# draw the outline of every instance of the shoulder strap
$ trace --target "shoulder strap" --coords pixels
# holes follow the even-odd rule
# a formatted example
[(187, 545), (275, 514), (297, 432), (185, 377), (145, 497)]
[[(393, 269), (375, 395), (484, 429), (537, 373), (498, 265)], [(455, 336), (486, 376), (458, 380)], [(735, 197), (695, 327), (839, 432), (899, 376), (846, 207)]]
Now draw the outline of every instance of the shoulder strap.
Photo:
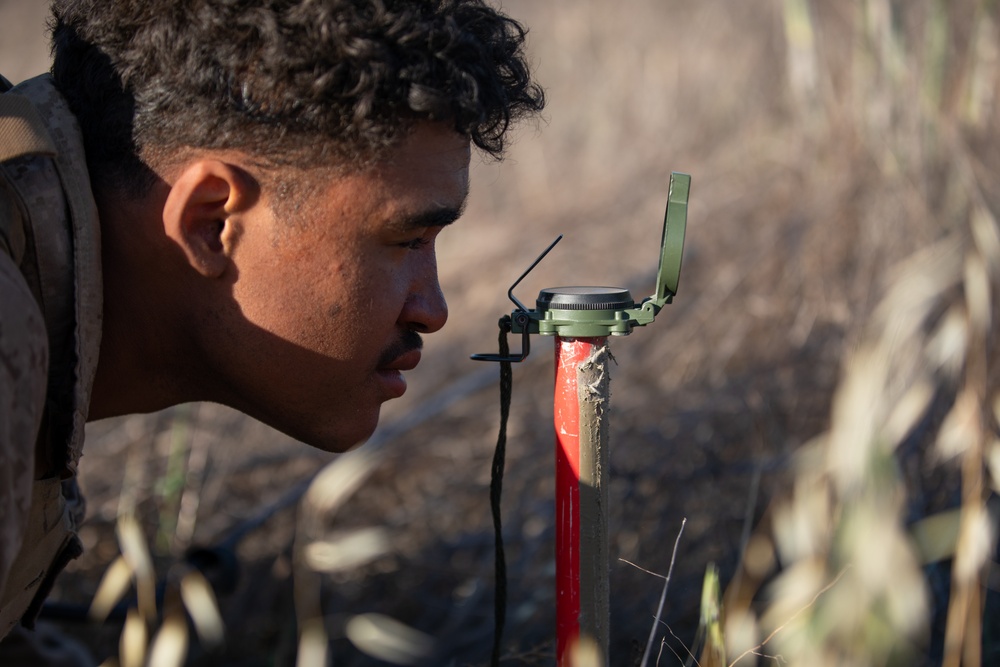
[[(1, 98), (20, 96), (29, 101), (43, 125), (54, 155), (51, 160), (58, 175), (53, 186), (66, 203), (47, 222), (72, 234), (70, 272), (75, 285), (68, 293), (72, 295), (75, 326), (73, 334), (76, 359), (74, 371), (73, 396), (66, 417), (72, 421), (72, 433), (66, 448), (68, 470), (73, 473), (82, 451), (84, 431), (101, 340), (102, 288), (100, 250), (100, 227), (97, 207), (92, 193), (82, 136), (76, 118), (48, 75), (44, 74), (23, 82)], [(36, 216), (30, 211), (34, 230), (45, 223), (44, 216)], [(47, 234), (35, 233), (36, 240)]]
[(0, 94), (0, 162), (32, 154), (56, 156), (56, 148), (41, 118), (31, 102), (20, 94)]

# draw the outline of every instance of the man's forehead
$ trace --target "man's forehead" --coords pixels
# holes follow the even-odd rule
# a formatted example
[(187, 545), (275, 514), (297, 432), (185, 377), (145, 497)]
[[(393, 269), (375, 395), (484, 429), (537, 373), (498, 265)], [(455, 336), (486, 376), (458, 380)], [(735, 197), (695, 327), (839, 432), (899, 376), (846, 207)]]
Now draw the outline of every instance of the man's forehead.
[(458, 219), (463, 212), (469, 192), (469, 164), (471, 153), (469, 140), (451, 130), (443, 132), (432, 126), (425, 129), (417, 129), (367, 169), (355, 172), (339, 170), (327, 172), (311, 201), (315, 205), (335, 208), (352, 217), (359, 215), (402, 229), (448, 225)]
[(446, 124), (433, 122), (423, 122), (417, 124), (396, 144), (388, 149), (386, 153), (378, 160), (377, 167), (390, 168), (406, 168), (414, 166), (447, 170), (456, 169), (467, 169), (471, 158), (471, 143), (469, 139)]
[(469, 194), (469, 167), (471, 156), (470, 142), (467, 138), (440, 124), (424, 123), (419, 125), (397, 146), (386, 154), (375, 166), (373, 176), (403, 190), (400, 194), (421, 195), (427, 198), (424, 207), (453, 208), (461, 205)]

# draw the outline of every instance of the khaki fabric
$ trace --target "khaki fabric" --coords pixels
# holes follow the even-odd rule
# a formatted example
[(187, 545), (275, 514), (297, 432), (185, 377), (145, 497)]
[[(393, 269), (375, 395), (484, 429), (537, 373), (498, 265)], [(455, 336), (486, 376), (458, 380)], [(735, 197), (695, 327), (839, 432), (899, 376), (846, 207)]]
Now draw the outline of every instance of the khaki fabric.
[(31, 617), (27, 625), (32, 625), (43, 600), (37, 596), (41, 593), (43, 597), (50, 589), (55, 577), (69, 561), (80, 555), (82, 549), (75, 534), (76, 521), (67, 510), (67, 503), (62, 494), (62, 484), (58, 477), (34, 482), (31, 489), (31, 506), (23, 538), (22, 553), (30, 553), (30, 558), (16, 558), (8, 574), (8, 584), (0, 611), (0, 630), (7, 634), (29, 610)]
[[(0, 97), (0, 175), (0, 639), (18, 622), (30, 627), (57, 573), (82, 551), (75, 533), (84, 513), (74, 476), (82, 449), (89, 399), (99, 351), (102, 309), (98, 218), (76, 121), (46, 75), (22, 83)], [(34, 470), (37, 459), (46, 469)]]
[(4, 95), (0, 100), (0, 162), (27, 155), (43, 155), (54, 156), (56, 151), (42, 120), (28, 99), (19, 95)]

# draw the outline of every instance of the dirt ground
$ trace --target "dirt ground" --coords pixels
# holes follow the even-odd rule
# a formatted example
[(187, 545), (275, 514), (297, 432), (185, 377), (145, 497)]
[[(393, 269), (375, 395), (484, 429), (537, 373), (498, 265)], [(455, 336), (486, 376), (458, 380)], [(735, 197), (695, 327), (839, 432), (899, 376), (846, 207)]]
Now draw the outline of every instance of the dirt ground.
[[(670, 646), (659, 665), (682, 664), (696, 633), (702, 578), (709, 563), (718, 564), (725, 584), (732, 577), (748, 532), (788, 482), (788, 463), (798, 447), (825, 428), (841, 362), (877, 302), (891, 265), (938, 234), (912, 213), (912, 186), (887, 177), (881, 162), (849, 133), (817, 130), (792, 84), (781, 2), (645, 0), (507, 0), (505, 9), (530, 27), (530, 55), (550, 99), (543, 122), (523, 128), (505, 163), (476, 163), (471, 202), (464, 220), (441, 236), (438, 261), (452, 316), (445, 330), (427, 338), (423, 365), (410, 374), (410, 392), (387, 408), (371, 446), (380, 459), (374, 473), (329, 519), (331, 532), (380, 525), (390, 534), (390, 551), (366, 565), (322, 577), (321, 599), (337, 665), (388, 665), (361, 652), (344, 637), (348, 617), (374, 611), (400, 620), (436, 638), (431, 665), (486, 665), (492, 629), (492, 533), (488, 495), (490, 461), (499, 421), (496, 370), (469, 361), (469, 354), (496, 348), (496, 317), (510, 311), (505, 289), (558, 233), (566, 238), (517, 290), (522, 302), (553, 285), (604, 284), (628, 287), (637, 297), (652, 292), (669, 173), (680, 170), (694, 177), (680, 294), (653, 325), (612, 341), (611, 488), (611, 665), (634, 665), (651, 629), (663, 581), (618, 559), (665, 575), (682, 520), (687, 519), (660, 631)], [(90, 425), (80, 480), (89, 503), (84, 555), (63, 575), (53, 599), (78, 605), (89, 601), (103, 572), (118, 553), (113, 524), (122, 509), (135, 508), (145, 525), (162, 575), (192, 546), (217, 544), (232, 530), (305, 483), (337, 457), (314, 451), (219, 405), (196, 405)], [(516, 366), (503, 505), (510, 580), (505, 664), (551, 664), (554, 651), (551, 342), (539, 338), (527, 363)], [(219, 595), (227, 630), (225, 648), (192, 654), (192, 665), (290, 665), (296, 657), (292, 551), (296, 523), (294, 502), (238, 542), (241, 575), (234, 591)], [(36, 0), (0, 0), (0, 71), (15, 81), (45, 67)], [(65, 622), (103, 657), (115, 652), (119, 625), (100, 630)], [(816, 3), (834, 32), (846, 20), (838, 2)]]

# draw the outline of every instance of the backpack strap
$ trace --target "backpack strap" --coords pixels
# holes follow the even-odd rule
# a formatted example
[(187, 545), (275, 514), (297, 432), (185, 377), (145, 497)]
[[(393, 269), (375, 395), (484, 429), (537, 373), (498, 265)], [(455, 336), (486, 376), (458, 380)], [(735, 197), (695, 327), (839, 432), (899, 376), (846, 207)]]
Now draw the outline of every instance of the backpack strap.
[(57, 151), (45, 125), (31, 101), (19, 94), (0, 94), (0, 162), (28, 155), (40, 155), (55, 156)]
[[(69, 290), (58, 289), (59, 293), (72, 295), (76, 328), (73, 337), (76, 345), (69, 348), (76, 354), (74, 396), (65, 415), (72, 423), (72, 436), (67, 444), (65, 465), (73, 473), (82, 451), (84, 432), (101, 339), (102, 289), (100, 250), (100, 228), (97, 206), (92, 193), (82, 135), (76, 119), (64, 99), (54, 86), (50, 76), (46, 74), (24, 81), (0, 98), (21, 96), (30, 102), (38, 117), (42, 119), (55, 155), (51, 160), (57, 173), (53, 188), (58, 197), (64, 198), (65, 204), (50, 216), (34, 215), (38, 207), (33, 205), (30, 217), (36, 240), (53, 234), (39, 230), (46, 226), (67, 231), (72, 234), (70, 269), (74, 287)], [(46, 273), (60, 276), (63, 259), (57, 259), (54, 269)]]

